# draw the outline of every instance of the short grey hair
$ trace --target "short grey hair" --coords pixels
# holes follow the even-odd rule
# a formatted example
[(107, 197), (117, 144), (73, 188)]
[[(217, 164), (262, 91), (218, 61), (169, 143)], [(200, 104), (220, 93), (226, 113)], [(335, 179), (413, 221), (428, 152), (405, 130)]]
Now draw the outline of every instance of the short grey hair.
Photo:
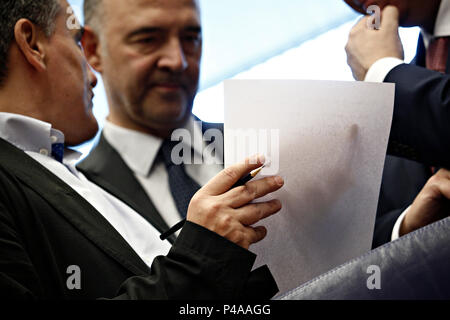
[(99, 33), (100, 31), (102, 17), (104, 13), (104, 9), (103, 7), (102, 0), (85, 0), (84, 3), (84, 9), (83, 7), (84, 15), (84, 24), (89, 26), (93, 28), (95, 32)]
[(29, 20), (41, 28), (48, 37), (52, 36), (55, 26), (55, 19), (61, 7), (60, 6), (58, 0), (1, 0), (0, 3), (0, 87), (7, 75), (8, 69), (8, 55), (11, 44), (14, 39), (14, 29), (17, 21), (23, 18)]

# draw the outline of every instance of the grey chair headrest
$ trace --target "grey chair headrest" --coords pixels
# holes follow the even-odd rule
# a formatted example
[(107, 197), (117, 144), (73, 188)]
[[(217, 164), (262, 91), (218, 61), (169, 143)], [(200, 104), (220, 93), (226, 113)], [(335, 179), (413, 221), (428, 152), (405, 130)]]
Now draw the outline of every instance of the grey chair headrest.
[(285, 300), (297, 300), (324, 299), (328, 300), (345, 299), (450, 299), (450, 217), (420, 229), (385, 245), (375, 249), (324, 274), (283, 295), (278, 299)]

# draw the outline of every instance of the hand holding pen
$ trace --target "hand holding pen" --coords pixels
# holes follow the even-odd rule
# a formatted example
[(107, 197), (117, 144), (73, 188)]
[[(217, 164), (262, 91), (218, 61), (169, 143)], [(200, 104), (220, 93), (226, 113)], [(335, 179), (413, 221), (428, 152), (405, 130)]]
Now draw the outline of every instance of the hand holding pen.
[[(238, 180), (231, 188), (232, 189), (240, 186), (244, 186), (244, 185), (255, 177), (264, 167), (264, 165), (259, 168), (251, 172), (251, 173), (244, 177)], [(179, 230), (183, 227), (186, 221), (186, 217), (185, 219), (183, 219), (168, 230), (160, 235), (160, 239), (164, 240), (166, 239)]]
[[(251, 203), (252, 201), (278, 190), (285, 184), (281, 177), (268, 177), (255, 181), (249, 181), (254, 176), (248, 176), (251, 172), (262, 167), (265, 161), (264, 157), (247, 158), (245, 162), (237, 164), (223, 170), (195, 194), (191, 201), (188, 211), (187, 220), (202, 226), (247, 249), (250, 245), (263, 239), (267, 233), (264, 226), (252, 227), (252, 225), (277, 212), (282, 208), (279, 200), (274, 200), (258, 203)], [(165, 234), (171, 235), (167, 231)]]

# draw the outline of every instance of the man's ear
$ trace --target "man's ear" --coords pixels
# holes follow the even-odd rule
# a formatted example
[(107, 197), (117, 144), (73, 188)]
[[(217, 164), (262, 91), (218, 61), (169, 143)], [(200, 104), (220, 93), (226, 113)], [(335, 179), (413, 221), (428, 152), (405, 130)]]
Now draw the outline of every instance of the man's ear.
[(91, 27), (85, 25), (85, 28), (81, 43), (83, 47), (86, 58), (91, 67), (97, 72), (102, 73), (102, 63), (100, 52), (100, 46), (99, 37)]
[(14, 30), (14, 34), (16, 43), (20, 51), (21, 51), (25, 58), (32, 67), (39, 71), (43, 71), (46, 70), (46, 65), (45, 61), (46, 55), (46, 49), (45, 42), (47, 39), (43, 31), (42, 31), (33, 23), (27, 19), (20, 19), (16, 24)]

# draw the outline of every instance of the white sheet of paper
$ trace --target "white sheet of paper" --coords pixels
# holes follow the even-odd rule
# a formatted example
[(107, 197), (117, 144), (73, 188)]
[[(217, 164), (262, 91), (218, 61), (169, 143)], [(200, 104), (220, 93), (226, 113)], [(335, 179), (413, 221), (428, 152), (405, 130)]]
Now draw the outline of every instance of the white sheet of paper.
[(257, 152), (264, 154), (272, 163), (260, 173), (259, 177), (278, 174), (285, 179), (285, 187), (264, 200), (275, 197), (281, 200), (283, 207), (281, 212), (257, 224), (266, 226), (268, 230), (267, 237), (259, 243), (251, 246), (250, 250), (258, 255), (255, 267), (267, 264), (275, 278), (282, 294), (335, 267), (370, 250), (383, 167), (392, 120), (395, 85), (374, 83), (294, 80), (230, 80), (225, 82), (225, 167)]

